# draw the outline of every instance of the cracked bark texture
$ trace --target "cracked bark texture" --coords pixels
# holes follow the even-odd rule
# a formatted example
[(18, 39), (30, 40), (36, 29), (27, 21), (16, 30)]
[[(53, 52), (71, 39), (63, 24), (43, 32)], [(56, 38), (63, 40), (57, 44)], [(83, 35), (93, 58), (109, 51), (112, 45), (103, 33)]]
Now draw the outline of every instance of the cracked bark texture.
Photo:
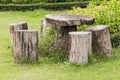
[(92, 36), (91, 32), (70, 32), (69, 35), (69, 62), (79, 64), (84, 64), (88, 62), (88, 56), (91, 52), (92, 42)]
[(14, 60), (16, 63), (18, 59), (19, 60), (21, 58), (27, 59), (28, 58), (31, 60), (37, 61), (38, 59), (38, 32), (37, 31), (29, 30), (16, 30), (14, 33), (13, 42), (14, 46), (13, 44), (14, 50)]
[(17, 23), (14, 23), (10, 24), (9, 30), (10, 28), (10, 33), (12, 45), (13, 45), (13, 35), (15, 30), (28, 30), (28, 27), (26, 22), (21, 22)]
[(111, 43), (109, 30), (107, 25), (98, 25), (96, 26), (90, 27), (85, 30), (87, 31), (91, 31), (92, 33), (92, 46), (93, 52), (97, 53), (102, 56), (111, 57), (112, 55), (112, 47)]

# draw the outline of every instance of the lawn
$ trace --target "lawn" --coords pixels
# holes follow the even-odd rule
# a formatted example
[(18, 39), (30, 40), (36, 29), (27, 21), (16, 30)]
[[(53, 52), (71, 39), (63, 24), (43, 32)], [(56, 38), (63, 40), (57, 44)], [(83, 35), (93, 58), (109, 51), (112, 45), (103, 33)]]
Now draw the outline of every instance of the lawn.
[(13, 58), (13, 52), (12, 50), (10, 37), (9, 30), (9, 24), (16, 22), (24, 21), (28, 22), (29, 29), (31, 29), (39, 31), (40, 22), (41, 18), (42, 20), (46, 14), (50, 14), (67, 13), (67, 11), (53, 11), (35, 10), (37, 11), (29, 12), (0, 12), (0, 80), (119, 80), (120, 76), (120, 47), (114, 49), (114, 54), (113, 58), (109, 59), (100, 59), (99, 57), (98, 61), (96, 58), (91, 59), (92, 61), (92, 62), (85, 65), (76, 65), (68, 63), (68, 61), (60, 62), (57, 63), (50, 61), (47, 58), (45, 59), (41, 57), (40, 56), (39, 63), (35, 64), (36, 63), (26, 64), (28, 63), (20, 64), (15, 64)]

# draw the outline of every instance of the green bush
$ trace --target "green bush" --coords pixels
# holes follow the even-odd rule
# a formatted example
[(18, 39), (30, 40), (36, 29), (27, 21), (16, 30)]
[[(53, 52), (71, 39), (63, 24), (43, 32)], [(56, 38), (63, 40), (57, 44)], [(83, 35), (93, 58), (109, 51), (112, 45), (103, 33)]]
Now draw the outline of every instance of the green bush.
[(15, 3), (20, 4), (26, 4), (31, 3), (29, 4), (36, 3), (51, 3), (64, 2), (73, 2), (86, 1), (90, 1), (88, 0), (0, 0), (0, 3), (4, 4), (13, 3), (17, 4)]
[(25, 1), (23, 0), (14, 0), (11, 2), (16, 3), (23, 3)]
[(54, 50), (54, 51), (50, 49), (52, 43), (56, 37), (57, 35), (57, 31), (59, 31), (55, 28), (51, 27), (47, 27), (45, 31), (47, 32), (44, 33), (44, 37), (43, 35), (39, 40), (39, 51), (38, 51), (40, 56), (45, 57), (46, 57), (53, 62), (61, 62), (67, 60), (67, 54), (66, 54), (60, 50)]
[(111, 38), (112, 46), (115, 47), (120, 46), (120, 32), (112, 34), (111, 33)]
[(7, 4), (12, 2), (12, 0), (0, 0), (0, 3)]
[(26, 4), (22, 5), (18, 4), (0, 4), (0, 11), (23, 11), (30, 10), (41, 9), (54, 10), (58, 10), (71, 9), (71, 7), (75, 6), (78, 7), (82, 7), (83, 8), (87, 6), (89, 2), (74, 2), (72, 3), (52, 3), (46, 4), (48, 3), (36, 4)]
[(11, 4), (12, 3), (19, 4), (26, 4), (31, 3), (29, 4), (36, 3), (40, 3), (41, 0), (12, 0)]
[(95, 22), (94, 25), (99, 25), (103, 24), (104, 25), (108, 25), (109, 27), (109, 29), (111, 33), (115, 33), (120, 31), (120, 1), (114, 0), (107, 1), (105, 0), (103, 1), (98, 1), (100, 2), (96, 1), (92, 1), (87, 7), (88, 8), (83, 8), (83, 9), (79, 7), (73, 7), (73, 8), (70, 12), (70, 13), (75, 14), (82, 14), (94, 17), (95, 18)]

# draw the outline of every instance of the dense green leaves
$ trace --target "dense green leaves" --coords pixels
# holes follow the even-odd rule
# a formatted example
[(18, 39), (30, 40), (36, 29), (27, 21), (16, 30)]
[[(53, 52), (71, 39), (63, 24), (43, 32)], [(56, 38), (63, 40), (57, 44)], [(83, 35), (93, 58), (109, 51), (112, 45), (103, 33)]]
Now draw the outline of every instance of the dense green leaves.
[(118, 33), (111, 34), (111, 38), (112, 46), (115, 47), (119, 46), (120, 44), (120, 32)]
[(94, 25), (102, 25), (100, 24), (108, 25), (109, 27), (109, 29), (111, 33), (115, 33), (120, 31), (120, 1), (114, 0), (107, 1), (105, 0), (100, 2), (95, 1), (91, 2), (87, 7), (88, 8), (83, 9), (78, 7), (74, 7), (70, 12), (70, 13), (75, 14), (82, 14), (91, 16), (95, 18), (95, 22)]
[(82, 7), (82, 8), (87, 6), (89, 2), (74, 2), (72, 3), (52, 3), (46, 4), (48, 3), (34, 4), (26, 4), (22, 5), (18, 4), (0, 4), (0, 10), (3, 11), (11, 11), (9, 10), (14, 11), (23, 11), (30, 10), (31, 11), (36, 9), (40, 9), (41, 7), (41, 9), (54, 10), (60, 10), (69, 9), (73, 7), (74, 6), (78, 7)]
[[(120, 1), (115, 0), (111, 0), (107, 1), (107, 0), (102, 1), (98, 0), (99, 1), (93, 1), (86, 7), (88, 8), (83, 8), (83, 9), (79, 7), (73, 7), (73, 8), (70, 12), (70, 13), (75, 14), (82, 14), (91, 16), (95, 18), (95, 23), (92, 25), (108, 25), (109, 27), (109, 29), (111, 33), (111, 40), (113, 47), (116, 47), (120, 45)], [(90, 27), (86, 25), (85, 25), (81, 27), (78, 27), (78, 30), (83, 30), (87, 27)]]
[(0, 0), (0, 3), (4, 4), (13, 3), (17, 4), (15, 3), (20, 4), (26, 4), (31, 3), (29, 4), (36, 3), (51, 3), (64, 2), (73, 2), (86, 1), (91, 1), (89, 0)]

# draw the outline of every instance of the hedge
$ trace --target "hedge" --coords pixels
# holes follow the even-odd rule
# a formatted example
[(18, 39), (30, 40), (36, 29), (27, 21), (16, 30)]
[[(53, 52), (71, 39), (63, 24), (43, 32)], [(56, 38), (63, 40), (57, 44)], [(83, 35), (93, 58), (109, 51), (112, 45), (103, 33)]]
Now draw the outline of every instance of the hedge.
[(76, 6), (74, 7), (79, 7), (84, 8), (90, 3), (86, 1), (84, 2), (75, 2), (69, 3), (71, 2), (67, 3), (48, 3), (34, 4), (0, 4), (0, 11), (32, 11), (36, 9), (40, 9), (53, 10), (58, 10), (71, 9), (71, 7)]
[(53, 3), (66, 2), (75, 2), (88, 1), (92, 1), (90, 0), (0, 0), (0, 4), (11, 4), (9, 3), (14, 4), (28, 4), (41, 3)]

